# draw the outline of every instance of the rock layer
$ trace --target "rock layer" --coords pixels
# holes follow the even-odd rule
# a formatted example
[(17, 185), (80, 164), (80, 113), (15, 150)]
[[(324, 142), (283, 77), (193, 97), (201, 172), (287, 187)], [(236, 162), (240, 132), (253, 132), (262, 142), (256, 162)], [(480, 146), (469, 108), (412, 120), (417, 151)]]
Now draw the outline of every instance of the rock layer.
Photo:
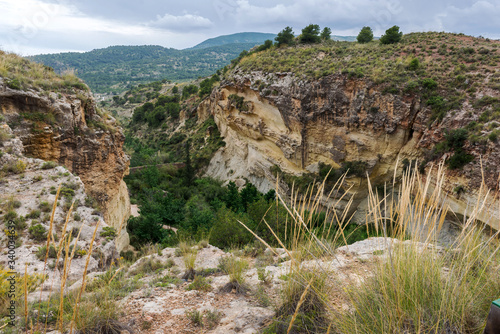
[[(316, 81), (301, 81), (291, 73), (266, 73), (258, 72), (245, 73), (235, 70), (211, 95), (210, 110), (226, 143), (214, 156), (207, 171), (208, 175), (222, 179), (246, 178), (264, 192), (275, 187), (275, 177), (269, 169), (275, 165), (288, 174), (298, 175), (318, 169), (318, 161), (337, 167), (348, 161), (365, 161), (371, 183), (376, 186), (392, 182), (396, 162), (422, 160), (434, 145), (443, 139), (445, 130), (461, 128), (478, 117), (465, 102), (459, 112), (449, 114), (442, 122), (431, 122), (431, 110), (424, 105), (420, 96), (412, 94), (395, 95), (382, 93), (380, 87), (366, 79), (350, 78), (342, 74), (326, 76)], [(468, 164), (459, 171), (448, 171), (446, 186), (452, 211), (467, 215), (467, 207), (481, 196), (478, 192), (481, 184), (480, 154), (483, 156), (483, 165), (487, 171), (485, 180), (490, 189), (496, 189), (496, 177), (500, 171), (497, 163), (500, 150), (493, 144), (480, 152), (467, 143), (466, 150), (476, 157), (474, 162)], [(366, 178), (350, 177), (346, 181), (346, 186), (352, 186), (351, 191), (354, 196), (353, 208), (357, 208), (366, 199), (368, 190)], [(460, 185), (467, 190), (458, 195), (454, 190)], [(485, 217), (484, 221), (494, 226), (499, 224)], [(243, 103), (236, 103), (235, 94), (243, 99)], [(498, 220), (499, 212), (496, 208), (492, 213)]]
[[(88, 195), (96, 199), (100, 205), (106, 222), (117, 229), (127, 220), (130, 213), (130, 204), (123, 178), (128, 172), (129, 159), (122, 150), (124, 135), (113, 119), (100, 113), (91, 94), (86, 91), (80, 91), (76, 94), (60, 94), (52, 93), (44, 94), (31, 90), (25, 91), (13, 90), (4, 85), (0, 85), (0, 105), (2, 113), (13, 129), (15, 135), (22, 140), (25, 155), (48, 161), (54, 161), (64, 166), (74, 174), (79, 176), (85, 186)], [(123, 236), (120, 240), (120, 249), (128, 244), (128, 236)]]

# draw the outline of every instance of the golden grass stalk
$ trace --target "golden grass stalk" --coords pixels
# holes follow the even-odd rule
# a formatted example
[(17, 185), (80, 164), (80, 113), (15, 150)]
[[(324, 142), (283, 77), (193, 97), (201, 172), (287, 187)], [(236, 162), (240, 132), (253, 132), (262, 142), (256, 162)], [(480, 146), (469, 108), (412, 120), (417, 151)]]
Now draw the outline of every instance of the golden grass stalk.
[(26, 325), (26, 331), (28, 331), (28, 303), (27, 299), (28, 293), (28, 283), (27, 285), (28, 277), (27, 268), (28, 264), (26, 263), (25, 262), (25, 266), (24, 285), (24, 313)]
[[(93, 246), (97, 233), (100, 221), (98, 221), (95, 228), (90, 244), (89, 249), (87, 256), (85, 267), (83, 274), (82, 281), (82, 285), (76, 300), (72, 319), (70, 326), (70, 334), (73, 334), (73, 327), (77, 318), (79, 309), (79, 303), (81, 299), (81, 297), (85, 290), (86, 284), (86, 279), (87, 271), (90, 259), (92, 255)], [(116, 274), (115, 272), (115, 274), (108, 284), (110, 283)]]
[(289, 334), (293, 327), (293, 325), (298, 314), (300, 308), (305, 300), (305, 298), (313, 280), (313, 277), (309, 282), (301, 296), (299, 301), (297, 304), (296, 308), (289, 325), (287, 332), (287, 334)]

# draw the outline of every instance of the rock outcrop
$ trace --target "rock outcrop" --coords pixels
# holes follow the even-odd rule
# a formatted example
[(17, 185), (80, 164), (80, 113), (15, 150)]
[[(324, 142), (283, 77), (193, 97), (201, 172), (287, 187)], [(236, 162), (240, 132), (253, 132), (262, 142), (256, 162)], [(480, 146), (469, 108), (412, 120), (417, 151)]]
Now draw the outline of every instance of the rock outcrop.
[[(443, 140), (446, 130), (462, 128), (479, 117), (480, 112), (465, 101), (458, 111), (449, 114), (440, 122), (431, 120), (432, 111), (419, 94), (394, 94), (383, 92), (381, 87), (368, 79), (352, 78), (342, 74), (329, 75), (313, 81), (301, 80), (292, 73), (264, 73), (260, 71), (244, 72), (236, 68), (219, 87), (212, 92), (209, 108), (226, 143), (214, 156), (207, 171), (208, 175), (225, 180), (230, 179), (246, 178), (264, 192), (275, 187), (276, 180), (270, 168), (276, 165), (285, 173), (296, 175), (318, 170), (318, 161), (339, 168), (344, 162), (362, 161), (370, 178), (371, 184), (377, 186), (393, 182), (395, 163), (399, 159), (400, 173), (403, 161), (427, 161), (427, 172), (431, 164), (439, 161), (426, 158), (434, 145)], [(497, 190), (497, 179), (500, 169), (498, 164), (500, 149), (492, 143), (476, 147), (467, 142), (465, 149), (476, 158), (460, 170), (448, 170), (446, 186), (452, 210), (457, 213), (466, 215), (467, 206), (478, 199), (481, 180), (481, 155), (486, 184), (493, 190)], [(362, 208), (368, 191), (366, 178), (352, 176), (346, 179), (346, 188), (352, 186), (351, 191), (354, 196), (353, 208)], [(485, 217), (484, 221), (492, 225), (497, 224)], [(495, 209), (492, 216), (499, 218), (499, 212)], [(456, 192), (457, 187), (461, 187), (466, 191)], [(449, 153), (441, 157), (450, 158)]]
[[(125, 225), (130, 213), (130, 204), (127, 190), (123, 178), (128, 172), (129, 159), (122, 150), (124, 136), (120, 128), (115, 124), (115, 120), (99, 111), (90, 92), (83, 90), (76, 90), (72, 93), (41, 92), (33, 90), (23, 91), (9, 88), (6, 84), (0, 83), (0, 105), (3, 116), (13, 129), (14, 135), (22, 140), (26, 156), (54, 162), (64, 166), (82, 180), (88, 195), (97, 200), (100, 205), (106, 222), (117, 230)], [(121, 249), (128, 245), (128, 236), (125, 231), (119, 239), (117, 248)]]

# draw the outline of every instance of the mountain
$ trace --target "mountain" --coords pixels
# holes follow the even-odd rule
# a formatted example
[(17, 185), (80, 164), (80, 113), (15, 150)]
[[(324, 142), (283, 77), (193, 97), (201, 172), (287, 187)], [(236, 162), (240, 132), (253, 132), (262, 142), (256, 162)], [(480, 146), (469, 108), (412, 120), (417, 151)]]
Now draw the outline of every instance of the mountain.
[(208, 39), (197, 45), (188, 49), (201, 49), (209, 47), (219, 46), (229, 44), (252, 43), (258, 45), (263, 44), (265, 40), (273, 40), (278, 35), (269, 33), (244, 32), (228, 35), (219, 36), (217, 37)]
[(82, 79), (97, 93), (122, 92), (138, 84), (161, 80), (186, 81), (210, 75), (226, 65), (244, 50), (248, 50), (260, 43), (254, 42), (250, 43), (234, 43), (208, 47), (201, 49), (192, 49), (180, 50), (153, 45), (141, 46), (113, 46), (102, 49), (98, 49), (83, 53), (72, 52), (55, 54), (37, 55), (28, 58), (32, 60), (53, 68), (60, 73), (70, 69), (75, 70)]

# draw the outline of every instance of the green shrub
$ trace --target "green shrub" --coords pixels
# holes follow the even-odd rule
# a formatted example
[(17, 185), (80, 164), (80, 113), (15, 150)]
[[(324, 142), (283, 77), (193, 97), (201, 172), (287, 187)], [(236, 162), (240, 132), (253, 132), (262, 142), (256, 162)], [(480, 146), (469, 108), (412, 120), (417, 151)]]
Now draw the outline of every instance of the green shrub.
[(39, 209), (43, 212), (46, 213), (51, 211), (52, 210), (52, 206), (46, 201), (42, 201), (39, 205)]
[(453, 156), (448, 159), (447, 163), (450, 169), (457, 169), (461, 168), (474, 160), (474, 156), (463, 151), (463, 150), (459, 150), (455, 152)]
[(433, 90), (437, 88), (438, 84), (434, 79), (428, 78), (426, 78), (422, 80), (422, 87), (427, 88), (425, 89)]
[[(45, 257), (47, 250), (46, 246), (41, 246), (43, 247), (39, 247), (36, 253), (36, 257), (40, 260), (42, 261), (46, 258)], [(48, 258), (56, 258), (57, 256), (57, 251), (54, 245), (50, 245), (48, 254)]]
[(43, 163), (41, 168), (45, 170), (49, 169), (53, 169), (53, 168), (57, 167), (57, 163), (52, 161), (48, 161)]
[(28, 230), (29, 233), (31, 238), (38, 241), (42, 241), (47, 239), (47, 231), (45, 227), (44, 228), (41, 224), (38, 224), (31, 226)]
[(39, 210), (31, 210), (29, 214), (27, 216), (28, 218), (35, 219), (40, 218), (41, 214), (41, 211)]
[(209, 242), (210, 244), (220, 248), (227, 248), (241, 246), (247, 243), (253, 239), (252, 235), (237, 221), (239, 220), (248, 224), (248, 217), (238, 214), (224, 206), (217, 211), (214, 224), (211, 230)]
[(18, 216), (17, 212), (13, 210), (9, 210), (4, 216), (3, 218), (5, 223), (6, 222), (13, 220), (18, 217)]
[(14, 174), (19, 174), (23, 173), (26, 169), (27, 166), (25, 162), (24, 161), (19, 159), (20, 160), (15, 161), (11, 161), (4, 165), (3, 170), (6, 172)]
[(103, 226), (103, 230), (100, 234), (101, 237), (106, 237), (107, 240), (112, 240), (117, 236), (117, 232), (116, 232), (115, 228), (107, 226), (105, 226), (104, 228)]
[(205, 277), (196, 275), (192, 283), (190, 283), (186, 289), (187, 291), (195, 290), (207, 292), (212, 290), (212, 287), (208, 281)]
[(413, 71), (417, 70), (420, 66), (420, 64), (418, 58), (413, 58), (410, 62), (408, 66), (408, 69)]

